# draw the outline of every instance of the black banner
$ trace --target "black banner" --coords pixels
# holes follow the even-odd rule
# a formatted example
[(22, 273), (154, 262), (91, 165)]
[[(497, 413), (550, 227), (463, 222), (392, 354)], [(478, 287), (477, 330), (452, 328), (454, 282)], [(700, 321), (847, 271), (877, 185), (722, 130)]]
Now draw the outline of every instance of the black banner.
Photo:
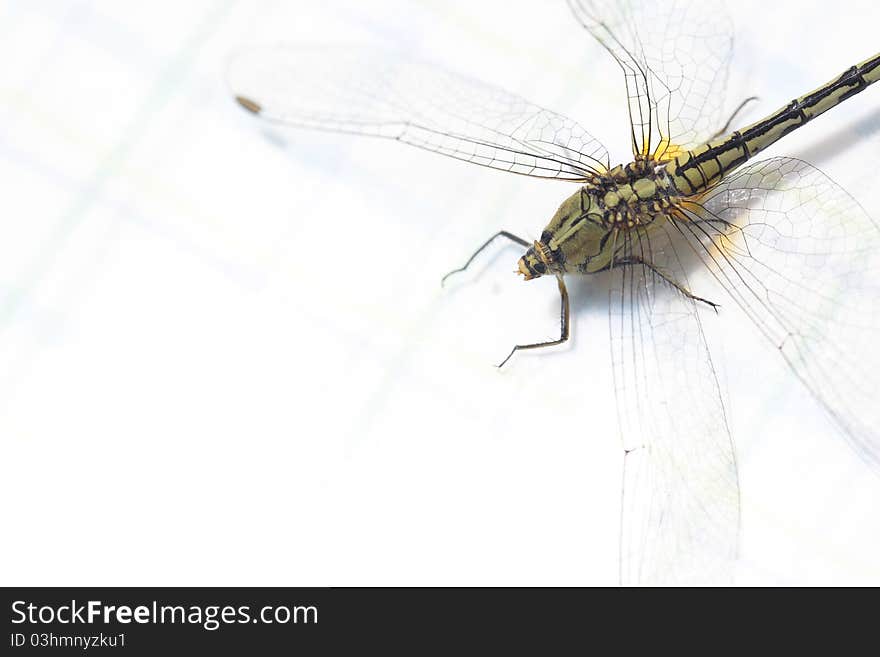
[[(374, 654), (384, 654), (389, 649), (414, 655), (443, 646), (447, 654), (496, 653), (507, 646), (538, 655), (631, 652), (639, 645), (646, 651), (691, 645), (707, 649), (722, 640), (727, 645), (760, 634), (766, 648), (770, 636), (789, 641), (808, 627), (813, 638), (819, 625), (831, 628), (829, 607), (811, 608), (812, 594), (703, 589), (653, 590), (602, 589), (318, 588), (12, 588), (0, 589), (5, 632), (1, 639), (3, 655), (46, 653), (177, 655), (182, 654)], [(852, 626), (870, 628), (868, 608), (843, 604), (837, 611), (847, 610), (850, 629), (837, 637), (845, 644), (853, 637)], [(825, 596), (842, 598), (838, 592)]]

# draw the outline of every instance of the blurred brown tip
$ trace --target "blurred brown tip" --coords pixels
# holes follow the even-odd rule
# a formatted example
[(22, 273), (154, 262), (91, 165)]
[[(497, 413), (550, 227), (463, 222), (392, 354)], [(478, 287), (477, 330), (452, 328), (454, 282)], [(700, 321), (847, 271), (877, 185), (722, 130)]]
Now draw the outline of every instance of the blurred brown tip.
[(246, 97), (242, 96), (236, 96), (236, 100), (242, 107), (251, 112), (255, 114), (260, 114), (263, 108), (256, 102)]

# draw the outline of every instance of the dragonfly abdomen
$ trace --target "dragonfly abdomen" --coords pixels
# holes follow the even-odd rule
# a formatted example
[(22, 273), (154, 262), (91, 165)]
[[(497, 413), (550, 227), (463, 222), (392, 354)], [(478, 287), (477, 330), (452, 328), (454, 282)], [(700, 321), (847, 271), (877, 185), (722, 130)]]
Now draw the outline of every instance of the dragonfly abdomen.
[(787, 134), (866, 88), (880, 78), (880, 53), (859, 64), (851, 67), (838, 77), (819, 88), (794, 100), (765, 118), (725, 137), (705, 143), (673, 159), (667, 169), (675, 188), (684, 195), (700, 194), (722, 177)]

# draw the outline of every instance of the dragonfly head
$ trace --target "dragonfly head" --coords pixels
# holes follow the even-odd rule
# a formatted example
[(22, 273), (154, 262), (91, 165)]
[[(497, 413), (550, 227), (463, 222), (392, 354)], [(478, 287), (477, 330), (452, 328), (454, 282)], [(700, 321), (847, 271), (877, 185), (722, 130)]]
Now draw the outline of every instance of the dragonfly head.
[(529, 280), (537, 278), (554, 270), (555, 264), (553, 254), (548, 246), (540, 241), (535, 241), (532, 246), (528, 248), (525, 254), (519, 259), (517, 273), (523, 275), (525, 280)]

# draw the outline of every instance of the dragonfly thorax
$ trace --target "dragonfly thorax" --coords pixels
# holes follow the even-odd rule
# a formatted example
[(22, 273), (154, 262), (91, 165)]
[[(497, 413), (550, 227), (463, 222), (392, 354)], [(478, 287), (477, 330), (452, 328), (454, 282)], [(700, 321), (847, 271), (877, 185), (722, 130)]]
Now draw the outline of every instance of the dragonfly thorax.
[(628, 241), (619, 234), (637, 230), (644, 230), (665, 220), (679, 196), (662, 164), (649, 159), (640, 159), (625, 165), (620, 165), (601, 175), (596, 175), (562, 203), (542, 233), (540, 240), (536, 241), (519, 260), (518, 272), (528, 280), (550, 273), (557, 275), (568, 273), (593, 273), (609, 268), (615, 255)]

